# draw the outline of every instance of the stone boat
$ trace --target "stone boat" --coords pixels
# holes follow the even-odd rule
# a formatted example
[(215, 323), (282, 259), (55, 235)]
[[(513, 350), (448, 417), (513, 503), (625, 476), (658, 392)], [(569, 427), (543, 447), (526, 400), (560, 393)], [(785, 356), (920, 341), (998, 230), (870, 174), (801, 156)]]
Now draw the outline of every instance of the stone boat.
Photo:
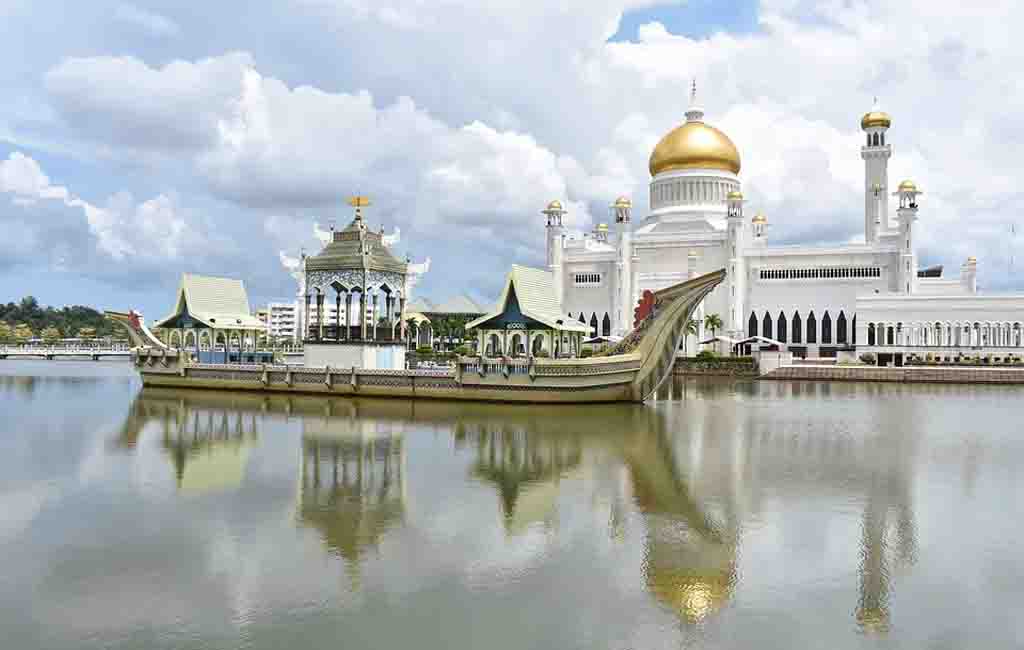
[(670, 377), (686, 324), (703, 298), (725, 278), (725, 270), (715, 271), (646, 295), (637, 309), (636, 327), (626, 338), (602, 356), (573, 359), (460, 357), (452, 370), (377, 370), (354, 368), (253, 364), (247, 365), (196, 363), (188, 353), (147, 344), (138, 320), (129, 315), (109, 313), (112, 318), (127, 328), (140, 345), (132, 350), (132, 358), (145, 386), (253, 391), (278, 394), (284, 393), (439, 399), (502, 402), (561, 403), (641, 402), (652, 396), (661, 384)]

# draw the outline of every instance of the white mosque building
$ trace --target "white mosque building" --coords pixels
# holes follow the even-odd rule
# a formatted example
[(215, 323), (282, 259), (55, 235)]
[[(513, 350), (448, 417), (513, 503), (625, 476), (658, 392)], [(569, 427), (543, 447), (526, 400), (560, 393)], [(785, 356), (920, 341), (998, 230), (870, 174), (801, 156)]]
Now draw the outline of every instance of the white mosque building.
[[(750, 218), (745, 214), (739, 151), (727, 135), (706, 122), (693, 92), (685, 122), (665, 135), (650, 154), (650, 213), (633, 223), (630, 199), (621, 196), (611, 207), (615, 226), (599, 225), (591, 233), (569, 232), (563, 225), (564, 206), (557, 200), (546, 206), (547, 262), (564, 313), (590, 326), (592, 335), (621, 335), (633, 328), (633, 310), (645, 290), (657, 290), (707, 272), (725, 268), (728, 277), (703, 303), (694, 318), (703, 324), (697, 337), (690, 337), (690, 353), (703, 332), (704, 314), (718, 314), (724, 326), (717, 333), (735, 339), (756, 335), (770, 339), (798, 355), (830, 357), (842, 350), (872, 351), (899, 363), (904, 353), (1016, 348), (1023, 354), (1024, 296), (978, 294), (976, 258), (970, 257), (961, 265), (959, 279), (944, 278), (940, 267), (920, 270), (916, 250), (920, 191), (910, 179), (891, 187), (887, 167), (893, 148), (886, 138), (892, 119), (876, 107), (861, 118), (865, 138), (860, 154), (865, 162), (864, 242), (822, 246), (777, 246), (768, 244), (767, 218), (759, 213)], [(895, 214), (890, 214), (889, 197), (896, 196)]]

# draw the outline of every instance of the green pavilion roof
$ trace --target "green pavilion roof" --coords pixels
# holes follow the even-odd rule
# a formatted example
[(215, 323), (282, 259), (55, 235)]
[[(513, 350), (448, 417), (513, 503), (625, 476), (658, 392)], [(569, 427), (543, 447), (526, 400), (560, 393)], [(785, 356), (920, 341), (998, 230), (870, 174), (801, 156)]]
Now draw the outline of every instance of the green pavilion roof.
[(563, 311), (555, 293), (552, 272), (518, 265), (514, 265), (508, 275), (501, 295), (493, 311), (467, 324), (465, 329), (471, 329), (479, 327), (494, 319), (499, 319), (505, 314), (511, 295), (517, 302), (522, 315), (554, 330), (590, 333), (590, 327), (569, 318)]
[(171, 327), (176, 326), (176, 321), (184, 315), (201, 326), (216, 329), (265, 329), (264, 324), (251, 314), (249, 303), (244, 285), (241, 280), (227, 278), (187, 274), (183, 274), (177, 295), (173, 313), (154, 324), (154, 328)]
[[(329, 271), (345, 269), (370, 270), (407, 274), (407, 263), (396, 258), (384, 244), (382, 234), (373, 232), (367, 228), (361, 216), (357, 216), (345, 229), (333, 233), (333, 240), (319, 253), (306, 259), (306, 271)], [(367, 254), (363, 255), (363, 241), (367, 247)]]

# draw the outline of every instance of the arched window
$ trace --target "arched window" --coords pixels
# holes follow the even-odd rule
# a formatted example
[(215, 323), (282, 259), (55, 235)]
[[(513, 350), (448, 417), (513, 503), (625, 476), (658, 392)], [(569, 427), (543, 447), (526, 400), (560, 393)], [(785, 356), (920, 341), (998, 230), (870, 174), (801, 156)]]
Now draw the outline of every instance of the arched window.
[(871, 134), (867, 134), (867, 145), (865, 145), (871, 147)]
[(879, 136), (876, 132), (873, 136), (873, 145), (875, 146), (879, 146)]
[(586, 323), (583, 312), (581, 312), (578, 317), (579, 322), (585, 324), (587, 324)]
[(769, 338), (773, 338), (772, 329), (772, 320), (770, 315), (767, 311), (763, 317), (762, 326), (762, 336)]
[(777, 339), (783, 343), (787, 342), (787, 321), (784, 313), (780, 311), (777, 321)]
[(831, 318), (827, 310), (822, 317), (821, 336), (821, 344), (832, 344), (832, 323)]
[(894, 329), (891, 325), (886, 328), (886, 344), (890, 345), (894, 345)]
[(817, 344), (817, 322), (813, 310), (809, 314), (807, 320), (807, 333), (806, 340), (808, 344)]
[(606, 312), (603, 318), (602, 325), (602, 336), (611, 336), (611, 323), (609, 314)]
[(848, 342), (847, 337), (847, 320), (843, 311), (841, 310), (840, 314), (837, 319), (837, 331), (836, 342), (839, 344), (845, 344)]
[(857, 318), (855, 314), (852, 320), (852, 344), (855, 345), (857, 344)]
[(868, 346), (876, 346), (876, 341), (875, 326), (873, 323), (869, 323), (867, 330), (868, 340)]
[(748, 321), (748, 336), (752, 337), (757, 336), (757, 329), (758, 325), (756, 316), (754, 312), (752, 312)]
[(598, 332), (598, 320), (596, 316), (596, 313), (592, 313), (592, 316), (590, 320), (591, 336), (597, 336)]
[(794, 313), (792, 320), (792, 334), (791, 343), (801, 343), (803, 338), (802, 333), (802, 322), (798, 311)]
[(883, 132), (880, 136), (880, 144), (881, 146), (885, 146), (885, 135)]

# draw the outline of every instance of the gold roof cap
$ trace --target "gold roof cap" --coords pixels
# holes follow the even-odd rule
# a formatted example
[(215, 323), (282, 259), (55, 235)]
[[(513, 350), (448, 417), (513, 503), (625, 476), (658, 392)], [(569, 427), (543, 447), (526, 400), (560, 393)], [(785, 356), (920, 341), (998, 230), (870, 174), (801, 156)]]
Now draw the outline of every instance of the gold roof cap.
[(744, 198), (742, 192), (733, 190), (727, 194), (727, 200), (741, 200)]
[(915, 183), (911, 180), (908, 179), (901, 182), (898, 187), (898, 191), (903, 192), (917, 192), (917, 187)]
[(861, 125), (862, 129), (875, 128), (889, 128), (891, 125), (891, 118), (889, 114), (879, 108), (876, 96), (871, 110), (862, 116)]
[(558, 200), (552, 200), (547, 206), (546, 210), (562, 210), (563, 208), (562, 203)]
[(618, 197), (614, 202), (613, 207), (631, 207), (631, 200), (627, 197), (623, 195)]
[(608, 231), (608, 225), (605, 223), (601, 223), (597, 225), (597, 230), (600, 231)]
[(763, 213), (759, 212), (752, 218), (752, 223), (767, 223), (767, 217)]

